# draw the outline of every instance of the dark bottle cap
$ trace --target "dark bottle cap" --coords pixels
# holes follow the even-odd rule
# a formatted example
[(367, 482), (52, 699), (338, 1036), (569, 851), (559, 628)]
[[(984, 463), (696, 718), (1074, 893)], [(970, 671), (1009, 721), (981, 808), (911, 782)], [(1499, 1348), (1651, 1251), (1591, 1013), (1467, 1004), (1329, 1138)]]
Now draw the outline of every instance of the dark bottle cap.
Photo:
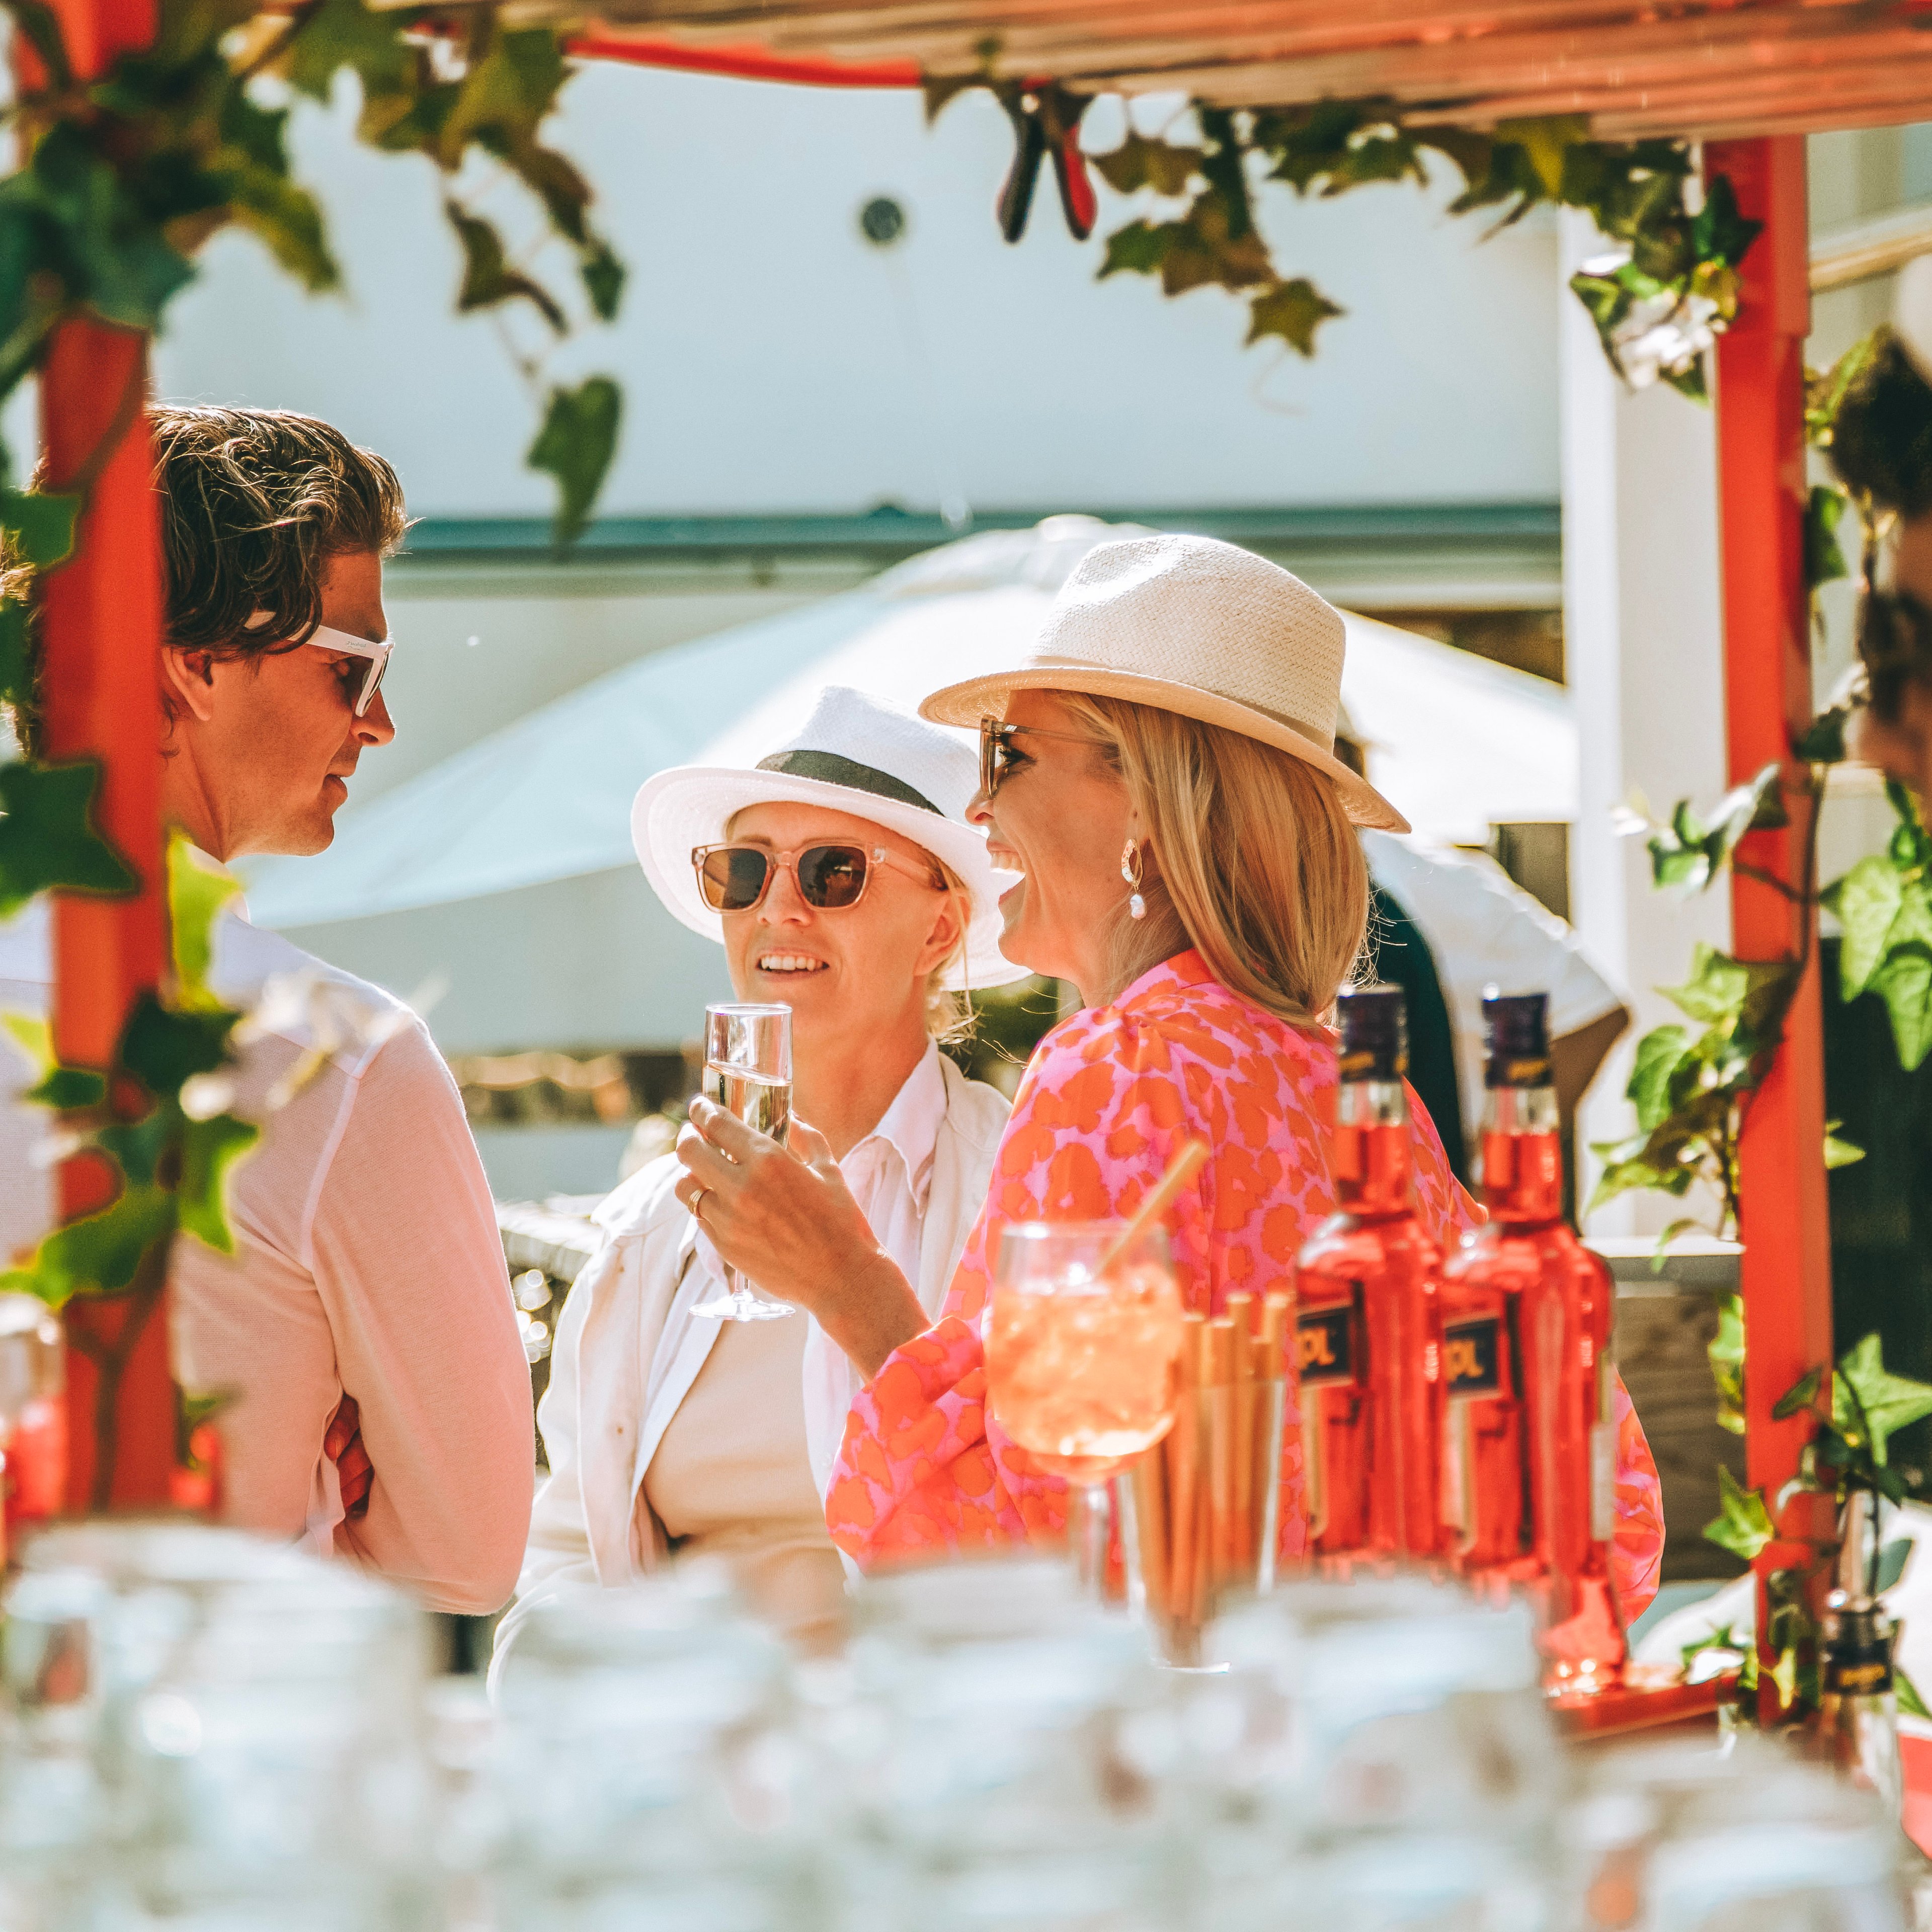
[(1543, 992), (1505, 995), (1492, 985), (1484, 990), (1483, 1007), (1487, 1040), (1485, 1084), (1488, 1088), (1532, 1089), (1551, 1086), (1553, 1080), (1547, 1016), (1548, 995)]
[(1343, 990), (1338, 1003), (1342, 1039), (1339, 1066), (1340, 1079), (1345, 1082), (1395, 1082), (1405, 1077), (1408, 1064), (1405, 996), (1397, 986), (1378, 984)]
[(1894, 1631), (1890, 1619), (1881, 1606), (1868, 1599), (1831, 1607), (1822, 1620), (1821, 1655), (1822, 1688), (1826, 1693), (1844, 1696), (1882, 1696), (1894, 1691), (1892, 1660)]

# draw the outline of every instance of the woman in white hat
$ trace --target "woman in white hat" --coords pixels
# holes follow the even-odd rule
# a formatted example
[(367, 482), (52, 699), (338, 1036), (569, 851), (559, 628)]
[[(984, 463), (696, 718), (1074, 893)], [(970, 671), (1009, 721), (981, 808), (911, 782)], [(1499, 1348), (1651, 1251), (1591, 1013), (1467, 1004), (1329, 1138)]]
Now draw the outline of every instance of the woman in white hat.
[[(677, 1151), (720, 1251), (755, 1278), (783, 1258), (790, 1288), (865, 1375), (827, 1496), (827, 1520), (840, 1546), (863, 1564), (1058, 1532), (1064, 1520), (1064, 1486), (1034, 1470), (987, 1418), (979, 1323), (1004, 1227), (1012, 1220), (1124, 1218), (1190, 1136), (1206, 1139), (1211, 1156), (1178, 1202), (1168, 1229), (1190, 1306), (1218, 1312), (1230, 1291), (1273, 1286), (1335, 1202), (1319, 1103), (1337, 1080), (1335, 1043), (1324, 1021), (1362, 951), (1369, 886), (1354, 824), (1406, 830), (1403, 820), (1332, 751), (1345, 643), (1340, 615), (1289, 573), (1228, 544), (1162, 535), (1097, 546), (1067, 580), (1028, 661), (1010, 672), (938, 691), (922, 707), (929, 718), (982, 727), (982, 787), (971, 816), (989, 827), (992, 862), (1022, 875), (1001, 901), (1007, 957), (1076, 985), (1085, 1007), (1043, 1040), (1019, 1087), (988, 1196), (938, 1322), (932, 1322), (886, 1256), (849, 1238), (836, 1170), (803, 1134), (786, 1154), (712, 1107), (697, 1106)], [(1619, 1536), (1627, 1615), (1648, 1600), (1660, 1532), (1655, 1472), (1625, 1402)], [(1419, 1104), (1412, 1130), (1419, 1208), (1438, 1240), (1454, 1243), (1474, 1216)], [(1293, 1551), (1302, 1536), (1298, 1450), (1291, 1450), (1283, 1541)]]
[[(937, 1045), (964, 1016), (961, 990), (1023, 976), (1000, 952), (995, 881), (982, 835), (964, 820), (977, 777), (972, 751), (957, 736), (851, 689), (829, 688), (796, 736), (752, 770), (678, 767), (651, 778), (634, 802), (633, 839), (652, 888), (682, 922), (723, 944), (737, 997), (792, 1007), (794, 1106), (817, 1127), (812, 1144), (840, 1176), (847, 1237), (889, 1256), (926, 1322), (937, 1312), (981, 1204), (1009, 1104), (994, 1088), (965, 1079)], [(730, 1558), (753, 1604), (808, 1646), (836, 1630), (843, 1577), (820, 1504), (857, 1382), (848, 1361), (806, 1318), (740, 1322), (693, 1318), (723, 1287), (702, 1198), (694, 1217), (672, 1192), (685, 1169), (668, 1155), (631, 1176), (597, 1210), (604, 1240), (566, 1302), (539, 1419), (552, 1474), (537, 1499), (518, 1598), (498, 1633), (496, 1670), (532, 1606), (568, 1582), (627, 1582), (676, 1552), (712, 1551)], [(753, 1277), (770, 1294), (790, 1293), (781, 1265)]]

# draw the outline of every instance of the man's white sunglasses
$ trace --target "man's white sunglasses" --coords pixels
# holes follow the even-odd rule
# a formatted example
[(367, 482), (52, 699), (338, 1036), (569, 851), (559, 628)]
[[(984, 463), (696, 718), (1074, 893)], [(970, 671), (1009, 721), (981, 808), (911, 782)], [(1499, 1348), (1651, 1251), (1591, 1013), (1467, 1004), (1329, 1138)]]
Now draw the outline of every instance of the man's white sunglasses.
[[(352, 706), (352, 714), (358, 718), (365, 716), (382, 681), (392, 646), (392, 642), (368, 640), (328, 627), (319, 626), (303, 642), (308, 645), (369, 660), (369, 666)], [(246, 628), (251, 632), (272, 622), (273, 614), (262, 610), (252, 615)]]

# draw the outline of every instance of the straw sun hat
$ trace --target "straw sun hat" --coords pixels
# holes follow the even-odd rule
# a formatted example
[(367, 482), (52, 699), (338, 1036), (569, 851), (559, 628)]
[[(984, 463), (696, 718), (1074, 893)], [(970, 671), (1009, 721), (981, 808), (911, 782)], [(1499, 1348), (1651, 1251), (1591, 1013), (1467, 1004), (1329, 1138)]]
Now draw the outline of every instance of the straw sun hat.
[(704, 904), (690, 859), (694, 847), (722, 842), (734, 814), (758, 803), (784, 802), (814, 805), (868, 820), (899, 834), (946, 863), (969, 889), (972, 909), (966, 952), (946, 976), (948, 987), (974, 989), (1013, 982), (1030, 972), (1000, 953), (998, 897), (1012, 876), (995, 872), (988, 859), (985, 836), (964, 819), (978, 784), (977, 757), (960, 739), (872, 695), (846, 686), (826, 686), (820, 694), (810, 716), (793, 737), (751, 768), (680, 766), (653, 775), (638, 792), (631, 814), (633, 844), (647, 879), (662, 903), (688, 928), (722, 943), (722, 917)]
[(1018, 667), (943, 688), (923, 701), (922, 715), (944, 724), (970, 726), (1003, 713), (1010, 694), (1021, 689), (1063, 690), (1120, 698), (1232, 730), (1287, 752), (1329, 777), (1353, 823), (1400, 832), (1410, 829), (1400, 812), (1333, 754), (1346, 634), (1341, 614), (1288, 571), (1233, 545), (1204, 537), (1160, 533), (1100, 544), (1089, 551), (1059, 590), (1033, 649)]

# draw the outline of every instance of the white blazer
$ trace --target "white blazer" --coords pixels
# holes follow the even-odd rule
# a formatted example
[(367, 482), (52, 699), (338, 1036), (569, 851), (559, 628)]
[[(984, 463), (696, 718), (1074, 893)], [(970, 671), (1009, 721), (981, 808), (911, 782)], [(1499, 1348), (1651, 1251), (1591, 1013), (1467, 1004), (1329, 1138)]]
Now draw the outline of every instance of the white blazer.
[[(697, 1226), (672, 1192), (682, 1167), (670, 1155), (642, 1169), (596, 1210), (604, 1239), (571, 1289), (554, 1336), (550, 1379), (538, 1418), (551, 1474), (537, 1497), (516, 1600), (497, 1628), (490, 1676), (494, 1690), (517, 1634), (532, 1610), (574, 1584), (623, 1585), (649, 1575), (665, 1554), (656, 1520), (637, 1508), (638, 1495), (658, 1445), (716, 1340), (719, 1323), (692, 1318), (677, 1294), (696, 1248)], [(1010, 1105), (994, 1088), (967, 1078), (942, 1055), (946, 1108), (937, 1132), (914, 1288), (929, 1317), (936, 1318), (968, 1237), (983, 1205)]]

